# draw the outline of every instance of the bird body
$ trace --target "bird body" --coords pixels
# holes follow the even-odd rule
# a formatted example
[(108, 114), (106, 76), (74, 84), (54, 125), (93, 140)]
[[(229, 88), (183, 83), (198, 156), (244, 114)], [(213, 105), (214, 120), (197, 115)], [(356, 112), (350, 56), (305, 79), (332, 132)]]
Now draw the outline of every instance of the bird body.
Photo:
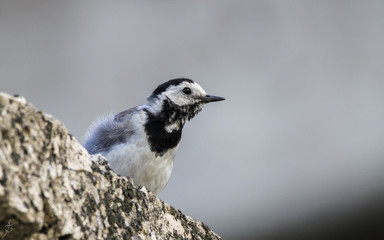
[(145, 104), (121, 112), (114, 116), (110, 115), (101, 118), (93, 123), (89, 129), (85, 139), (84, 146), (90, 154), (100, 153), (106, 157), (112, 169), (118, 174), (131, 177), (136, 185), (144, 186), (149, 190), (156, 195), (164, 189), (168, 182), (171, 175), (174, 159), (181, 139), (182, 129), (186, 121), (194, 117), (202, 108), (205, 103), (216, 101), (224, 100), (224, 98), (207, 95), (203, 89), (196, 83), (189, 79), (182, 78), (171, 80), (157, 87)]

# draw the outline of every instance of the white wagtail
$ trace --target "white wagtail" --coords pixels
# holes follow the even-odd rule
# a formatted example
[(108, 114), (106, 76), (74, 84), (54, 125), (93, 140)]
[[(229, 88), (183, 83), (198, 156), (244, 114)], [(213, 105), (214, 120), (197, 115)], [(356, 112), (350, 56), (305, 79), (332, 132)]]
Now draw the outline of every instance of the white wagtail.
[(210, 102), (225, 100), (224, 98), (215, 96), (207, 95), (200, 85), (189, 79), (183, 78), (178, 78), (166, 82), (158, 86), (151, 95), (147, 99), (147, 103), (121, 112), (114, 116), (110, 115), (102, 118), (94, 122), (90, 127), (86, 135), (84, 145), (90, 154), (94, 154), (99, 153), (106, 157), (112, 169), (117, 173), (121, 175), (131, 177), (137, 186), (144, 186), (150, 191), (156, 195), (160, 193), (168, 183), (171, 173), (176, 152), (180, 142), (182, 133), (182, 129), (186, 121), (194, 117), (198, 112), (202, 110), (203, 105)]

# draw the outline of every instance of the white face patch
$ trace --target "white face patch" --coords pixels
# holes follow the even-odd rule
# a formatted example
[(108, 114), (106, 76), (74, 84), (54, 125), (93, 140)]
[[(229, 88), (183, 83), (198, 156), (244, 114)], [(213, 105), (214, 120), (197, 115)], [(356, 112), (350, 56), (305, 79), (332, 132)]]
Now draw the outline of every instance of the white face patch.
[[(167, 119), (163, 119), (165, 126), (165, 131), (169, 133), (180, 130), (184, 125), (184, 123), (194, 117), (197, 113), (201, 111), (204, 104), (201, 98), (207, 95), (203, 88), (198, 84), (190, 81), (183, 81), (176, 84), (172, 84), (166, 87), (162, 87), (156, 95), (153, 95), (148, 99), (149, 101), (147, 105), (149, 111), (155, 115), (157, 115), (163, 111), (165, 112), (160, 116)], [(155, 92), (158, 90), (157, 88)]]
[[(168, 98), (175, 104), (179, 106), (183, 106), (190, 105), (197, 103), (199, 101), (198, 98), (206, 95), (206, 93), (199, 84), (195, 83), (184, 82), (178, 85), (173, 85), (167, 88), (167, 90), (162, 94), (164, 95)], [(189, 94), (184, 93), (182, 89), (187, 88), (191, 89), (191, 93)]]

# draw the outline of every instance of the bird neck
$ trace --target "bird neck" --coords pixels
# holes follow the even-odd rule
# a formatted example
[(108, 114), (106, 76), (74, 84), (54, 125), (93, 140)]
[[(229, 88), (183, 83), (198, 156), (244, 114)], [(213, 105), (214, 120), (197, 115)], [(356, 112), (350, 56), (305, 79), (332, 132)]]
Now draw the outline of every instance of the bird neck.
[(188, 110), (186, 107), (182, 107), (175, 104), (169, 99), (158, 99), (150, 104), (151, 108), (151, 113), (154, 119), (155, 118), (159, 121), (167, 132), (171, 132), (181, 130), (184, 125), (186, 121), (190, 119)]
[[(169, 150), (177, 147), (181, 139), (182, 132), (182, 128), (187, 118), (183, 115), (185, 115), (178, 106), (174, 104), (168, 100), (163, 100), (161, 108), (154, 106), (150, 108), (145, 110), (147, 114), (147, 120), (144, 126), (148, 138), (147, 138), (151, 148), (151, 151), (155, 152), (157, 156), (162, 156)], [(157, 109), (159, 111), (153, 111)]]

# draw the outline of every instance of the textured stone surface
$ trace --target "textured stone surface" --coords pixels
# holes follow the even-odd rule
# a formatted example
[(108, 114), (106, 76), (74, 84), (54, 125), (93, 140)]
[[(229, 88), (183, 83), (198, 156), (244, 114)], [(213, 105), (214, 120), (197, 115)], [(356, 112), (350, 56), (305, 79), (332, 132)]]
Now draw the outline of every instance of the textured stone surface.
[(160, 200), (144, 189), (137, 189), (129, 179), (117, 175), (111, 170), (103, 157), (99, 155), (89, 156), (87, 152), (74, 137), (69, 134), (63, 124), (52, 117), (37, 110), (20, 97), (14, 97), (1, 93), (0, 98), (0, 239), (9, 239), (123, 239), (221, 239), (202, 223), (192, 219)]

